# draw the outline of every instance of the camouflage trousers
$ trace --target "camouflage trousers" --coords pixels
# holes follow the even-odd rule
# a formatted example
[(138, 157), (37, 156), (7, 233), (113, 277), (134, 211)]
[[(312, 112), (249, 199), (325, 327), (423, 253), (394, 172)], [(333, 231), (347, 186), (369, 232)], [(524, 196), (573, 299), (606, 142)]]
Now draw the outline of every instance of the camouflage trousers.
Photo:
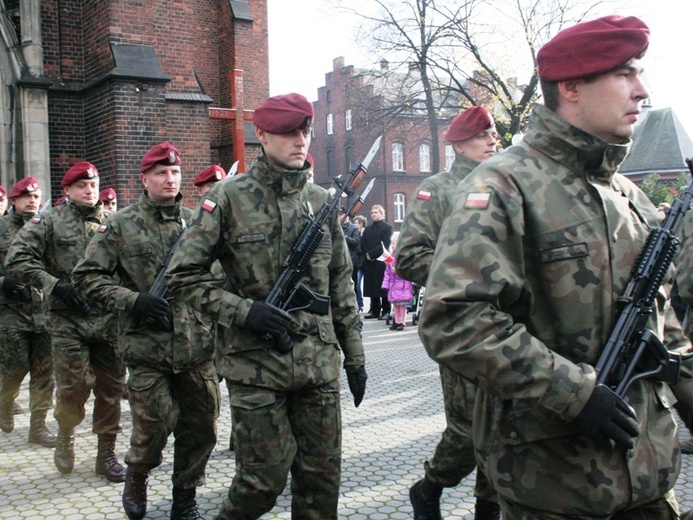
[(187, 489), (205, 484), (205, 471), (208, 460), (216, 443), (216, 420), (219, 414), (220, 392), (214, 364), (210, 361), (190, 371), (175, 373), (144, 367), (129, 365), (128, 392), (133, 424), (129, 450), (124, 460), (134, 472), (146, 473), (161, 464), (163, 451), (172, 432), (174, 436), (173, 486)]
[(0, 372), (2, 376), (0, 383), (0, 402), (10, 402), (15, 400), (19, 393), (21, 385), (26, 375), (30, 373), (29, 394), (30, 398), (29, 407), (31, 412), (45, 411), (51, 408), (54, 388), (53, 365), (53, 359), (50, 336), (44, 332), (37, 332), (13, 330), (0, 331)]
[(236, 384), (230, 388), (234, 423), (233, 430), (236, 458), (236, 472), (227, 496), (216, 519), (223, 520), (255, 520), (272, 509), (278, 496), (284, 490), (289, 472), (291, 472), (292, 518), (307, 520), (336, 520), (341, 476), (341, 417), (339, 379), (322, 386), (284, 392)]
[(103, 321), (98, 316), (93, 319), (88, 317), (79, 321), (51, 319), (51, 336), (56, 380), (57, 384), (55, 418), (61, 428), (72, 429), (81, 423), (85, 416), (85, 405), (93, 389), (94, 401), (92, 430), (97, 434), (116, 434), (120, 432), (121, 403), (125, 381), (125, 368), (116, 350), (116, 345), (108, 339), (108, 334), (103, 328)]
[(598, 516), (567, 516), (528, 509), (500, 498), (500, 502), (503, 520), (677, 520), (681, 518), (674, 491), (670, 490), (663, 498), (657, 501), (610, 515)]
[(427, 480), (442, 487), (453, 487), (458, 485), (460, 481), (477, 468), (476, 476), (475, 497), (491, 502), (498, 502), (497, 495), (486, 476), (477, 465), (472, 436), (472, 422), (476, 391), (476, 386), (462, 377), (451, 369), (441, 365), (440, 370), (446, 420), (446, 427), (431, 459), (425, 463), (425, 473)]

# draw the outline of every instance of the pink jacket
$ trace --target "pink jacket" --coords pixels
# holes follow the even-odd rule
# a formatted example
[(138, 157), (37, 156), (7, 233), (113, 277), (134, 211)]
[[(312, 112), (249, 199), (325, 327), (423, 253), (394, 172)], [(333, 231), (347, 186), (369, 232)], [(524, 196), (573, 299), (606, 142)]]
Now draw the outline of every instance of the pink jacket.
[(393, 254), (393, 261), (387, 264), (382, 283), (381, 288), (388, 291), (388, 302), (407, 302), (413, 300), (413, 287), (412, 282), (405, 280), (398, 275), (394, 267), (396, 262), (395, 254)]

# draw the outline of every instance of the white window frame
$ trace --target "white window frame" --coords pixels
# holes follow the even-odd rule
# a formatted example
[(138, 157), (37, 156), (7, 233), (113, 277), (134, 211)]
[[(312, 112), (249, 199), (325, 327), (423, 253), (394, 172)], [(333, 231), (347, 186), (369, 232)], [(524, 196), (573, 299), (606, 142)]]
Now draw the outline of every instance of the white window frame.
[(350, 109), (346, 109), (345, 112), (345, 128), (347, 131), (352, 129), (352, 110)]
[(405, 214), (406, 210), (406, 195), (403, 193), (395, 193), (393, 198), (394, 214), (394, 223), (400, 223), (404, 221)]
[(405, 171), (404, 164), (404, 144), (400, 142), (392, 143), (392, 167), (393, 171), (401, 172)]
[(450, 170), (455, 159), (455, 152), (453, 146), (453, 145), (449, 143), (445, 145), (445, 170)]
[(334, 121), (333, 114), (329, 113), (326, 118), (327, 134), (328, 135), (333, 135), (334, 133)]
[(420, 172), (431, 172), (430, 149), (430, 145), (427, 143), (420, 143), (419, 148)]

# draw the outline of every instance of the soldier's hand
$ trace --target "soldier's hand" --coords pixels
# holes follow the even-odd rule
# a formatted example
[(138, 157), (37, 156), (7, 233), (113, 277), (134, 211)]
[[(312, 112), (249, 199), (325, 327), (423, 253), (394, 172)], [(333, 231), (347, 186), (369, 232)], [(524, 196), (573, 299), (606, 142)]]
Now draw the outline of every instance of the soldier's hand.
[(274, 337), (279, 337), (285, 334), (290, 324), (291, 316), (285, 311), (263, 301), (254, 301), (251, 306), (245, 321), (245, 328), (259, 332), (268, 333)]
[(142, 322), (146, 323), (155, 328), (166, 331), (172, 331), (172, 324), (170, 318), (170, 305), (166, 299), (147, 293), (139, 293), (137, 298), (133, 307), (133, 314), (141, 319)]
[(53, 289), (51, 294), (56, 297), (69, 307), (74, 309), (78, 309), (84, 312), (85, 304), (86, 304), (85, 300), (78, 295), (75, 290), (73, 285), (69, 282), (63, 280), (59, 280)]
[(361, 365), (347, 365), (345, 369), (347, 377), (349, 388), (354, 398), (354, 403), (355, 407), (358, 407), (362, 401), (365, 393), (367, 377), (365, 366)]
[(3, 280), (2, 287), (3, 292), (5, 292), (9, 298), (18, 301), (22, 301), (26, 302), (31, 301), (32, 297), (30, 289), (12, 277), (5, 276)]
[(619, 446), (629, 449), (633, 447), (633, 439), (639, 435), (639, 427), (634, 410), (622, 399), (606, 386), (600, 384), (595, 387), (588, 401), (583, 409), (573, 422), (584, 434), (594, 439), (602, 445), (609, 445), (611, 439)]

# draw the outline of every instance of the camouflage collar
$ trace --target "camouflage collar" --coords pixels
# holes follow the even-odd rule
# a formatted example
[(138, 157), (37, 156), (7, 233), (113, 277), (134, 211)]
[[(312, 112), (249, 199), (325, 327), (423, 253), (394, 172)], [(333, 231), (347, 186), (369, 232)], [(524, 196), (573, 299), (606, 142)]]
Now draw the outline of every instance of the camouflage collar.
[(273, 189), (277, 194), (282, 193), (288, 194), (289, 193), (302, 191), (307, 182), (308, 169), (300, 170), (291, 170), (282, 168), (268, 163), (263, 151), (253, 165), (252, 171), (255, 177), (263, 184)]
[(70, 200), (63, 206), (66, 206), (75, 214), (85, 220), (92, 219), (101, 220), (103, 213), (103, 202), (99, 200), (96, 204), (92, 206), (79, 203)]
[(453, 175), (461, 180), (469, 174), (473, 170), (479, 165), (479, 163), (470, 159), (462, 154), (456, 153), (456, 157), (454, 161), (449, 170)]
[(628, 153), (631, 143), (623, 144), (611, 144), (566, 122), (554, 112), (541, 105), (535, 105), (523, 142), (532, 147), (579, 174), (595, 176), (609, 182)]
[(172, 205), (166, 205), (155, 202), (148, 198), (145, 190), (140, 197), (139, 202), (144, 211), (155, 217), (158, 221), (173, 220), (180, 220), (180, 214), (182, 203), (182, 195), (179, 193), (176, 197), (176, 202)]
[(36, 214), (31, 214), (23, 215), (13, 211), (6, 216), (8, 217), (12, 223), (22, 225), (32, 219)]

